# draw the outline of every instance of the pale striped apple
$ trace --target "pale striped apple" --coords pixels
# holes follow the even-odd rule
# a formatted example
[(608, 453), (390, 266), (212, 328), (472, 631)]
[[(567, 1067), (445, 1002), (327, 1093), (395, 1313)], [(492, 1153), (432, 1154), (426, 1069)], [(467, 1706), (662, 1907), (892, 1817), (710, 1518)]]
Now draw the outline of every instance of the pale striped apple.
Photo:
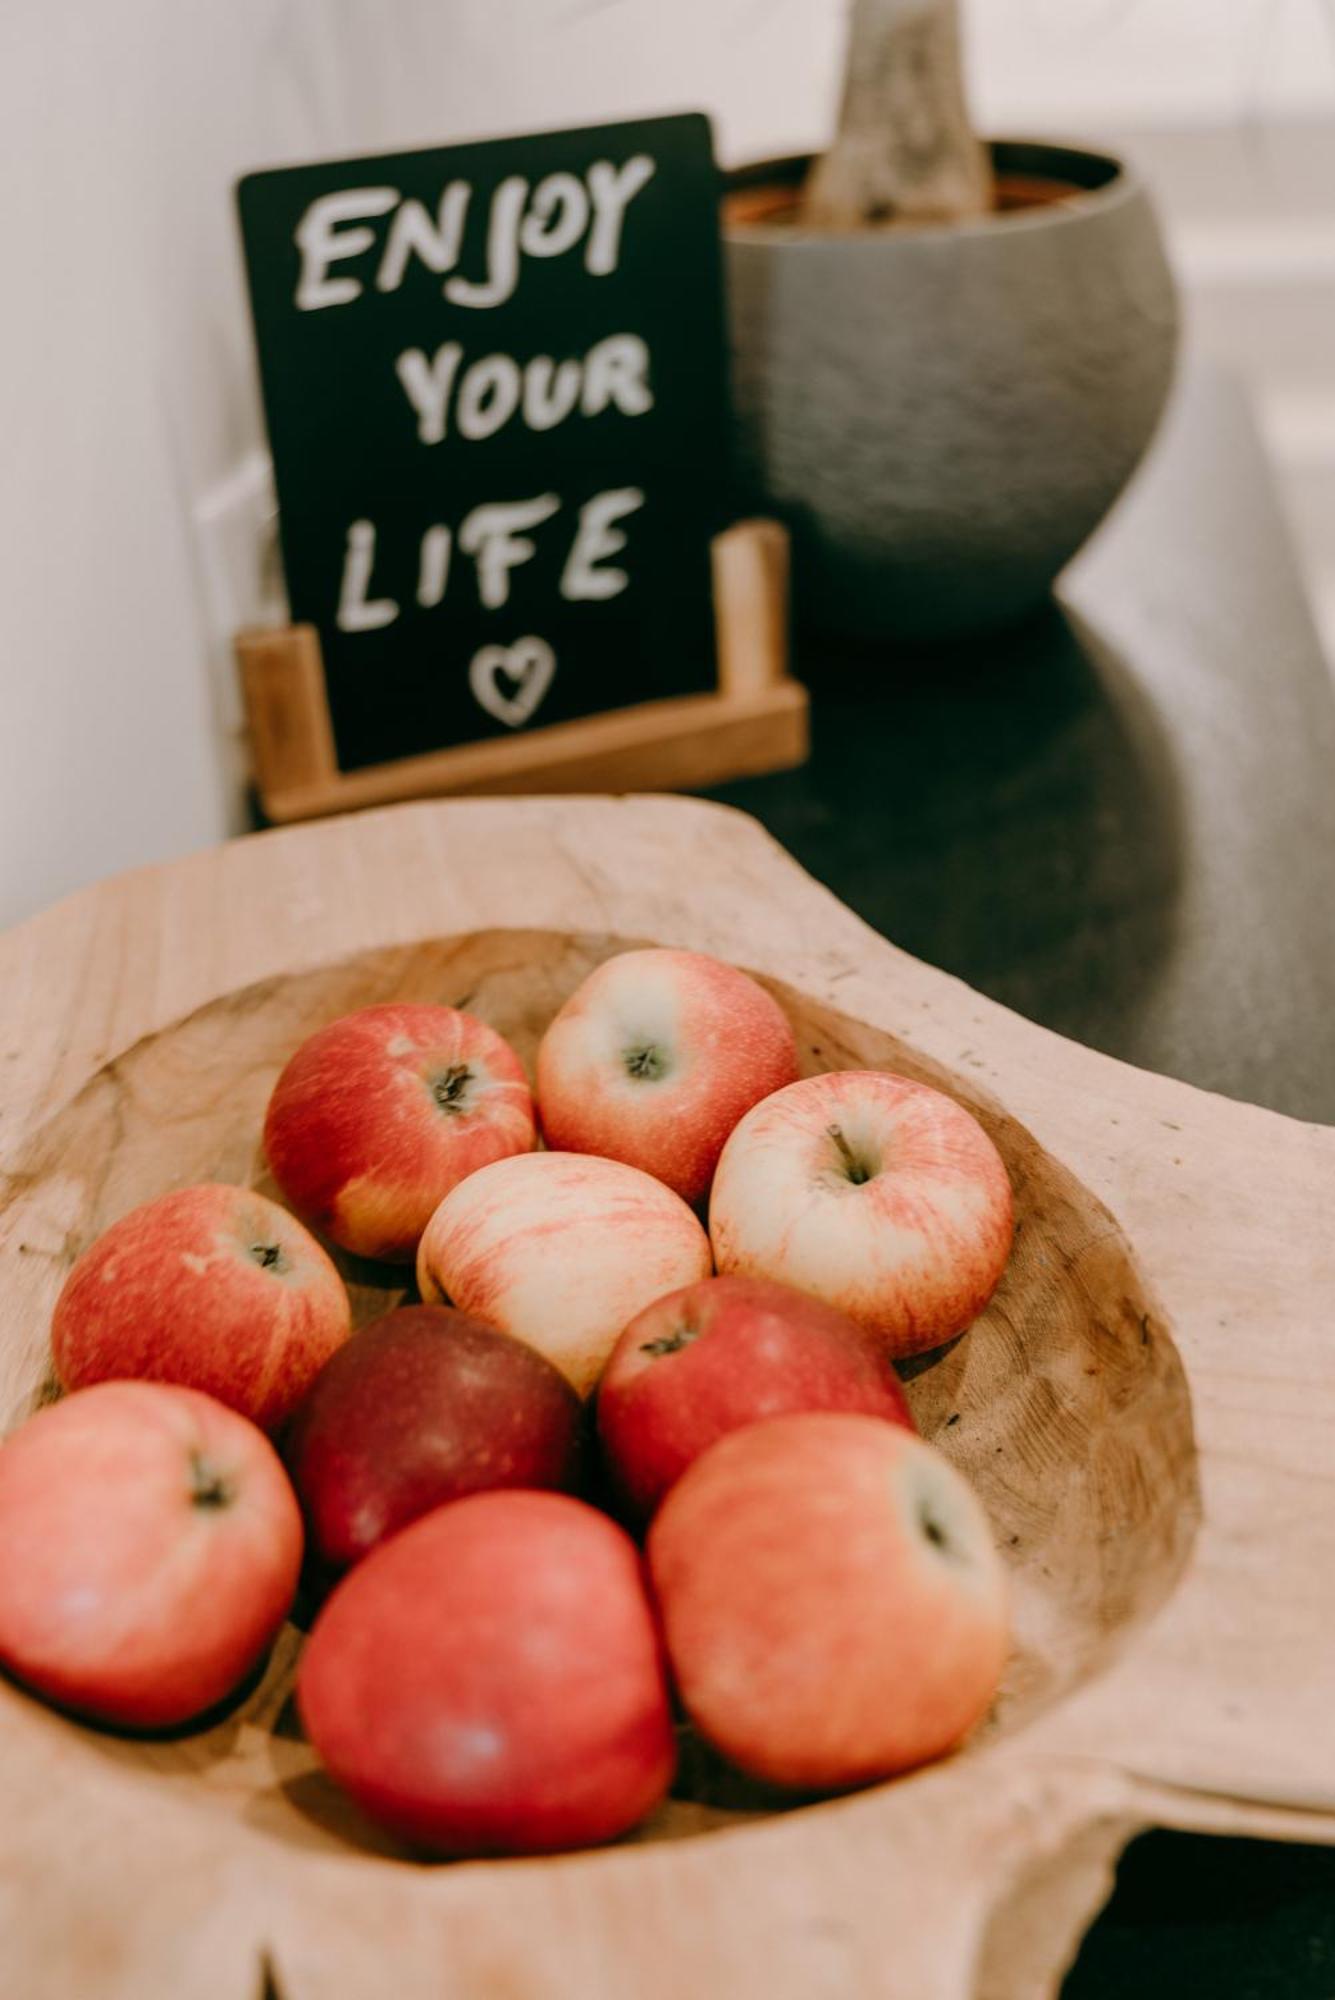
[(562, 1370), (581, 1396), (591, 1392), (624, 1325), (654, 1298), (710, 1274), (709, 1240), (691, 1209), (664, 1184), (636, 1168), (594, 1156), (542, 1151), (495, 1163), (464, 1180), (440, 1205), (427, 1227), (418, 1252), (417, 1279), (423, 1302), (447, 1301), (532, 1345)]
[(895, 1357), (931, 1349), (965, 1330), (986, 1306), (1006, 1266), (1013, 1236), (1013, 1198), (1007, 1170), (993, 1141), (968, 1111), (944, 1093), (902, 1076), (874, 1071), (841, 1071), (815, 1076), (790, 1085), (755, 1107), (734, 1129), (720, 1160), (711, 1197), (710, 1231), (718, 1272), (774, 1279), (825, 1300), (877, 1335)]

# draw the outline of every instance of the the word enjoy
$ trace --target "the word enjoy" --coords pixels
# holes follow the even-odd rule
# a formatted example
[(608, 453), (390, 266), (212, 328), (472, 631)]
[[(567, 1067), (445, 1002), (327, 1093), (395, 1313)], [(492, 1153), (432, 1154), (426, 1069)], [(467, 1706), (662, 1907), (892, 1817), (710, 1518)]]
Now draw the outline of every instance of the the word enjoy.
[[(551, 259), (583, 246), (583, 268), (592, 276), (607, 276), (617, 269), (627, 207), (656, 171), (652, 157), (638, 153), (618, 166), (606, 160), (594, 161), (583, 174), (552, 172), (533, 185), (525, 175), (508, 175), (494, 188), (486, 227), (484, 270), (474, 278), (458, 271), (475, 190), (468, 181), (450, 181), (439, 195), (434, 215), (426, 204), (389, 185), (353, 188), (322, 195), (308, 205), (294, 231), (301, 260), (294, 304), (306, 312), (350, 304), (364, 295), (363, 279), (334, 267), (378, 250), (373, 286), (381, 294), (398, 291), (413, 260), (444, 277), (443, 294), (454, 305), (481, 310), (503, 304), (517, 290), (523, 258)], [(391, 216), (382, 230), (369, 226)]]

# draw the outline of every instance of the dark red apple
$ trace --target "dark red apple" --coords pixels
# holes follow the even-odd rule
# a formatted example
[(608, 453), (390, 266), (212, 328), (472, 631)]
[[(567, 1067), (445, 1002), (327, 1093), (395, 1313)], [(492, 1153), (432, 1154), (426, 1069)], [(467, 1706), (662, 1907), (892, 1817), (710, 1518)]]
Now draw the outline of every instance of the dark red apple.
[(597, 1414), (603, 1453), (615, 1489), (629, 1514), (644, 1520), (691, 1462), (720, 1436), (765, 1417), (818, 1410), (860, 1412), (914, 1428), (908, 1402), (883, 1343), (844, 1314), (816, 1299), (774, 1281), (724, 1276), (705, 1279), (659, 1298), (628, 1324), (610, 1358), (599, 1390)]
[(305, 1513), (311, 1549), (328, 1568), (342, 1569), (362, 1559), (380, 1542), (434, 1507), (495, 1487), (567, 1488), (578, 1481), (581, 1401), (555, 1366), (530, 1346), (469, 1315), (437, 1304), (396, 1309), (362, 1328), (333, 1356), (314, 1382), (289, 1435), (286, 1458)]
[(298, 1672), (298, 1702), (308, 1737), (334, 1777), (369, 1814), (409, 1843), (452, 1855), (540, 1852), (601, 1842), (625, 1832), (664, 1796), (674, 1768), (674, 1739), (661, 1645), (637, 1549), (622, 1529), (583, 1502), (559, 1494), (510, 1491), (479, 1494), (431, 1513), (385, 1543), (342, 1581), (316, 1620)]

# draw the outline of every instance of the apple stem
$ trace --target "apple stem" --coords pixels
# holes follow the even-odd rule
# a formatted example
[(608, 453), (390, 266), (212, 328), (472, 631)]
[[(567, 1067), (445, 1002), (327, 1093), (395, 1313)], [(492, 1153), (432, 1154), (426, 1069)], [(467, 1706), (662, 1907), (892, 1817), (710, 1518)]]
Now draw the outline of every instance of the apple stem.
[(432, 1082), (431, 1089), (436, 1102), (445, 1111), (457, 1114), (464, 1109), (464, 1096), (468, 1085), (471, 1081), (471, 1071), (467, 1065), (453, 1065)]
[(839, 1152), (849, 1180), (854, 1185), (863, 1185), (872, 1177), (864, 1163), (858, 1160), (844, 1135), (840, 1126), (833, 1124), (827, 1128), (827, 1134), (834, 1142)]
[(281, 1245), (273, 1243), (257, 1243), (250, 1245), (250, 1253), (255, 1262), (263, 1269), (272, 1270), (281, 1270), (285, 1268)]
[(623, 1060), (628, 1074), (636, 1079), (657, 1080), (666, 1073), (667, 1063), (660, 1049), (651, 1044), (628, 1048), (624, 1051)]
[(641, 1345), (640, 1351), (652, 1357), (657, 1358), (678, 1352), (697, 1337), (698, 1329), (682, 1326), (669, 1335), (656, 1338)]
[(202, 1509), (220, 1509), (230, 1504), (233, 1496), (231, 1487), (221, 1473), (199, 1452), (192, 1452), (190, 1460), (192, 1480), (192, 1501), (195, 1506)]
[(928, 1499), (920, 1496), (918, 1503), (918, 1524), (927, 1542), (946, 1557), (958, 1560), (959, 1550), (953, 1539), (941, 1522)]

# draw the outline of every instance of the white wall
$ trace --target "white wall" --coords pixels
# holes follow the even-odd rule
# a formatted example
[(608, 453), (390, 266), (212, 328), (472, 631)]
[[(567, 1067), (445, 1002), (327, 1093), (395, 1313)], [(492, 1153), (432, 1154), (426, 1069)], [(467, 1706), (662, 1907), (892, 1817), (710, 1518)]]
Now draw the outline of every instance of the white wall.
[(986, 127), (1018, 131), (1027, 125), (1048, 133), (1092, 127), (1249, 120), (1335, 111), (1335, 9), (1330, 0), (963, 0), (970, 41), (970, 69), (975, 107)]
[(59, 0), (4, 0), (0, 10), (0, 118), (5, 302), (0, 331), (0, 923), (98, 874), (213, 840), (238, 820), (240, 800), (231, 737), (237, 705), (218, 626), (218, 574), (239, 600), (233, 542), (195, 521), (262, 438), (229, 192), (236, 174), (255, 165), (704, 104), (719, 110), (732, 153), (769, 148), (807, 119), (833, 64), (836, 14), (811, 0), (409, 0)]
[[(263, 444), (228, 190), (237, 173), (255, 165), (699, 105), (714, 111), (725, 160), (819, 143), (836, 89), (841, 0), (225, 0), (1, 0), (0, 111), (5, 303), (0, 334), (0, 923), (93, 876), (210, 841), (238, 822), (237, 710), (224, 634), (235, 611), (260, 601), (261, 582), (253, 516), (229, 501)], [(1148, 117), (1231, 117), (1335, 103), (1335, 72), (1325, 0), (966, 0), (976, 105), (988, 128), (1065, 130)]]

